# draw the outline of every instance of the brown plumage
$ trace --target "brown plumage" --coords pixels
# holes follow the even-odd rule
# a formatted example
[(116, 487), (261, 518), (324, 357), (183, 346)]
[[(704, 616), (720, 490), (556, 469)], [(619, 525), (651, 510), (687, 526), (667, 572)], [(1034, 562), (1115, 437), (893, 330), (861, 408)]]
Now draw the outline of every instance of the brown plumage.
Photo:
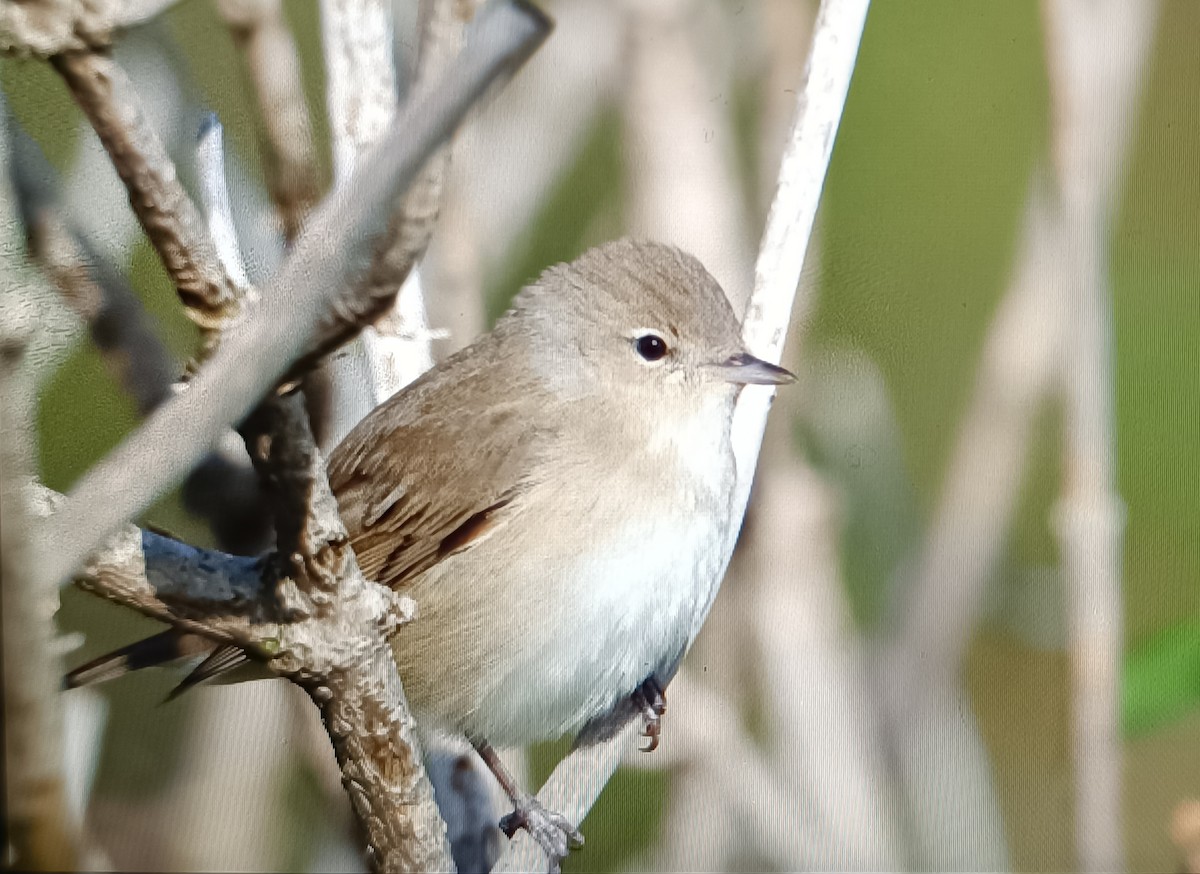
[[(746, 383), (778, 384), (792, 379), (787, 372), (747, 355), (740, 338), (740, 326), (722, 290), (696, 259), (668, 246), (623, 240), (595, 248), (570, 264), (554, 266), (519, 294), (493, 330), (440, 364), (370, 413), (328, 457), (328, 476), (361, 568), (370, 579), (413, 595), (419, 615), (395, 634), (393, 652), (418, 724), (463, 733), (489, 756), (488, 742), (511, 746), (578, 732), (586, 740), (604, 737), (627, 719), (643, 715), (657, 745), (663, 691), (711, 605), (732, 537), (730, 507), (735, 472), (728, 431), (736, 395)], [(565, 851), (560, 835), (575, 835), (569, 824), (542, 817), (533, 828), (551, 855)], [(524, 824), (537, 811), (508, 784)]]

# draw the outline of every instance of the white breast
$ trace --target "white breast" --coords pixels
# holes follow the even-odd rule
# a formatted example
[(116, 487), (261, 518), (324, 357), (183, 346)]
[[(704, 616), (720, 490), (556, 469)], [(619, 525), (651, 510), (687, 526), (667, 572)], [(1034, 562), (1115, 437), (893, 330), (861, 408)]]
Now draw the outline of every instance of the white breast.
[(721, 548), (728, 535), (730, 498), (734, 475), (725, 421), (710, 415), (659, 436), (652, 456), (664, 467), (655, 475), (628, 477), (616, 473), (611, 482), (587, 485), (602, 494), (583, 519), (559, 519), (545, 531), (577, 522), (579, 531), (591, 534), (584, 547), (565, 551), (553, 539), (530, 551), (529, 574), (545, 576), (544, 590), (561, 593), (534, 606), (523, 637), (513, 649), (512, 672), (505, 682), (487, 692), (479, 704), (477, 730), (496, 745), (516, 745), (573, 733), (591, 718), (602, 713), (691, 645), (719, 587)]

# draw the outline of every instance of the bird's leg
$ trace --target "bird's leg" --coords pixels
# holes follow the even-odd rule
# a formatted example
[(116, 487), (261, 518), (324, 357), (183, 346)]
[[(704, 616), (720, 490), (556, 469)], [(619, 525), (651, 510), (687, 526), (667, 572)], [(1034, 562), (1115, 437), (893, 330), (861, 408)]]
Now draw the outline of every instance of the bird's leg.
[(566, 857), (572, 847), (582, 846), (584, 839), (579, 830), (562, 815), (548, 810), (539, 803), (536, 798), (523, 791), (504, 766), (495, 750), (484, 740), (474, 744), (479, 755), (494, 775), (514, 806), (514, 811), (500, 819), (499, 827), (511, 839), (517, 830), (523, 828), (532, 836), (549, 858), (549, 873), (556, 874), (560, 871), (561, 860)]
[(666, 703), (664, 691), (655, 678), (651, 675), (633, 692), (632, 699), (641, 714), (644, 721), (642, 736), (648, 739), (648, 745), (641, 750), (644, 752), (651, 752), (658, 748), (661, 730), (661, 716), (665, 713)]

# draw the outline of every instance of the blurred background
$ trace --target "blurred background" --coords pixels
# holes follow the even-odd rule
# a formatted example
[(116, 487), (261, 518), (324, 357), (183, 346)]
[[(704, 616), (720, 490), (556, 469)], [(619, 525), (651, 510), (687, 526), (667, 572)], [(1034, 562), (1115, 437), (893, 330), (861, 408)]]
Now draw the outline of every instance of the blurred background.
[[(1043, 360), (1073, 334), (1078, 311), (1055, 297), (1063, 259), (1039, 249), (1038, 191), (1053, 166), (1053, 36), (1038, 0), (877, 2), (871, 8), (785, 355), (802, 380), (777, 398), (742, 543), (709, 622), (670, 698), (661, 751), (618, 773), (583, 826), (588, 845), (567, 860), (566, 870), (867, 868), (1077, 869), (1078, 743), (1072, 727), (1081, 692), (1072, 675), (1072, 588), (1058, 521), (1069, 508), (1067, 389)], [(556, 31), (507, 89), (474, 115), (454, 146), (445, 204), (421, 277), (439, 357), (470, 341), (540, 269), (625, 232), (679, 243), (699, 255), (737, 303), (745, 301), (817, 8), (810, 0), (553, 1)], [(1119, 703), (1120, 832), (1131, 871), (1184, 870), (1200, 829), (1191, 805), (1200, 797), (1200, 394), (1200, 296), (1200, 112), (1200, 3), (1146, 0), (1143, 42), (1128, 34), (1130, 99), (1100, 94), (1116, 133), (1097, 146), (1115, 163), (1101, 243), (1111, 308), (1116, 493), (1125, 510), (1114, 615), (1124, 617)], [(68, 698), (80, 769), (96, 768), (84, 821), (106, 860), (116, 869), (356, 870), (348, 813), (312, 707), (284, 682), (202, 689), (163, 704), (176, 677), (150, 671)], [(119, 39), (116, 52), (190, 187), (195, 133), (209, 109), (224, 123), (234, 208), (252, 280), (266, 277), (280, 256), (279, 231), (265, 192), (260, 120), (239, 49), (213, 3), (187, 0)], [(38, 144), (58, 176), (62, 202), (103, 258), (123, 272), (181, 367), (198, 341), (101, 148), (57, 75), (44, 62), (3, 59), (0, 80), (12, 117)], [(45, 484), (63, 491), (138, 422), (137, 410), (81, 330), (38, 390), (38, 469)], [(59, 625), (79, 643), (71, 665), (155, 630), (153, 623), (73, 590), (64, 592)], [(283, 5), (300, 58), (323, 191), (332, 175), (317, 3), (297, 0)], [(214, 539), (171, 495), (144, 519), (198, 544)], [(396, 7), (399, 69), (414, 44), (415, 15), (405, 2)], [(544, 777), (565, 746), (534, 753), (530, 778)], [(1004, 445), (970, 451), (981, 435)]]

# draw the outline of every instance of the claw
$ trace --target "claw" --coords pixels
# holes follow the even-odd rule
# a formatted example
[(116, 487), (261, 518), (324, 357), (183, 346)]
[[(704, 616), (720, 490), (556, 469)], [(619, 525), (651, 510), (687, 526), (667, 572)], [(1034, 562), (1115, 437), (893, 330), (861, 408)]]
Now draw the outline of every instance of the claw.
[(499, 825), (502, 831), (511, 839), (518, 829), (525, 829), (538, 844), (549, 859), (548, 874), (560, 874), (562, 861), (572, 848), (582, 846), (584, 842), (583, 834), (563, 815), (547, 810), (534, 798), (527, 796), (519, 801), (512, 812), (501, 819)]
[(658, 748), (661, 731), (661, 716), (665, 713), (666, 707), (665, 695), (661, 687), (654, 678), (650, 677), (633, 692), (633, 701), (640, 711), (644, 721), (642, 736), (648, 739), (648, 745), (641, 748), (641, 752), (651, 752)]

